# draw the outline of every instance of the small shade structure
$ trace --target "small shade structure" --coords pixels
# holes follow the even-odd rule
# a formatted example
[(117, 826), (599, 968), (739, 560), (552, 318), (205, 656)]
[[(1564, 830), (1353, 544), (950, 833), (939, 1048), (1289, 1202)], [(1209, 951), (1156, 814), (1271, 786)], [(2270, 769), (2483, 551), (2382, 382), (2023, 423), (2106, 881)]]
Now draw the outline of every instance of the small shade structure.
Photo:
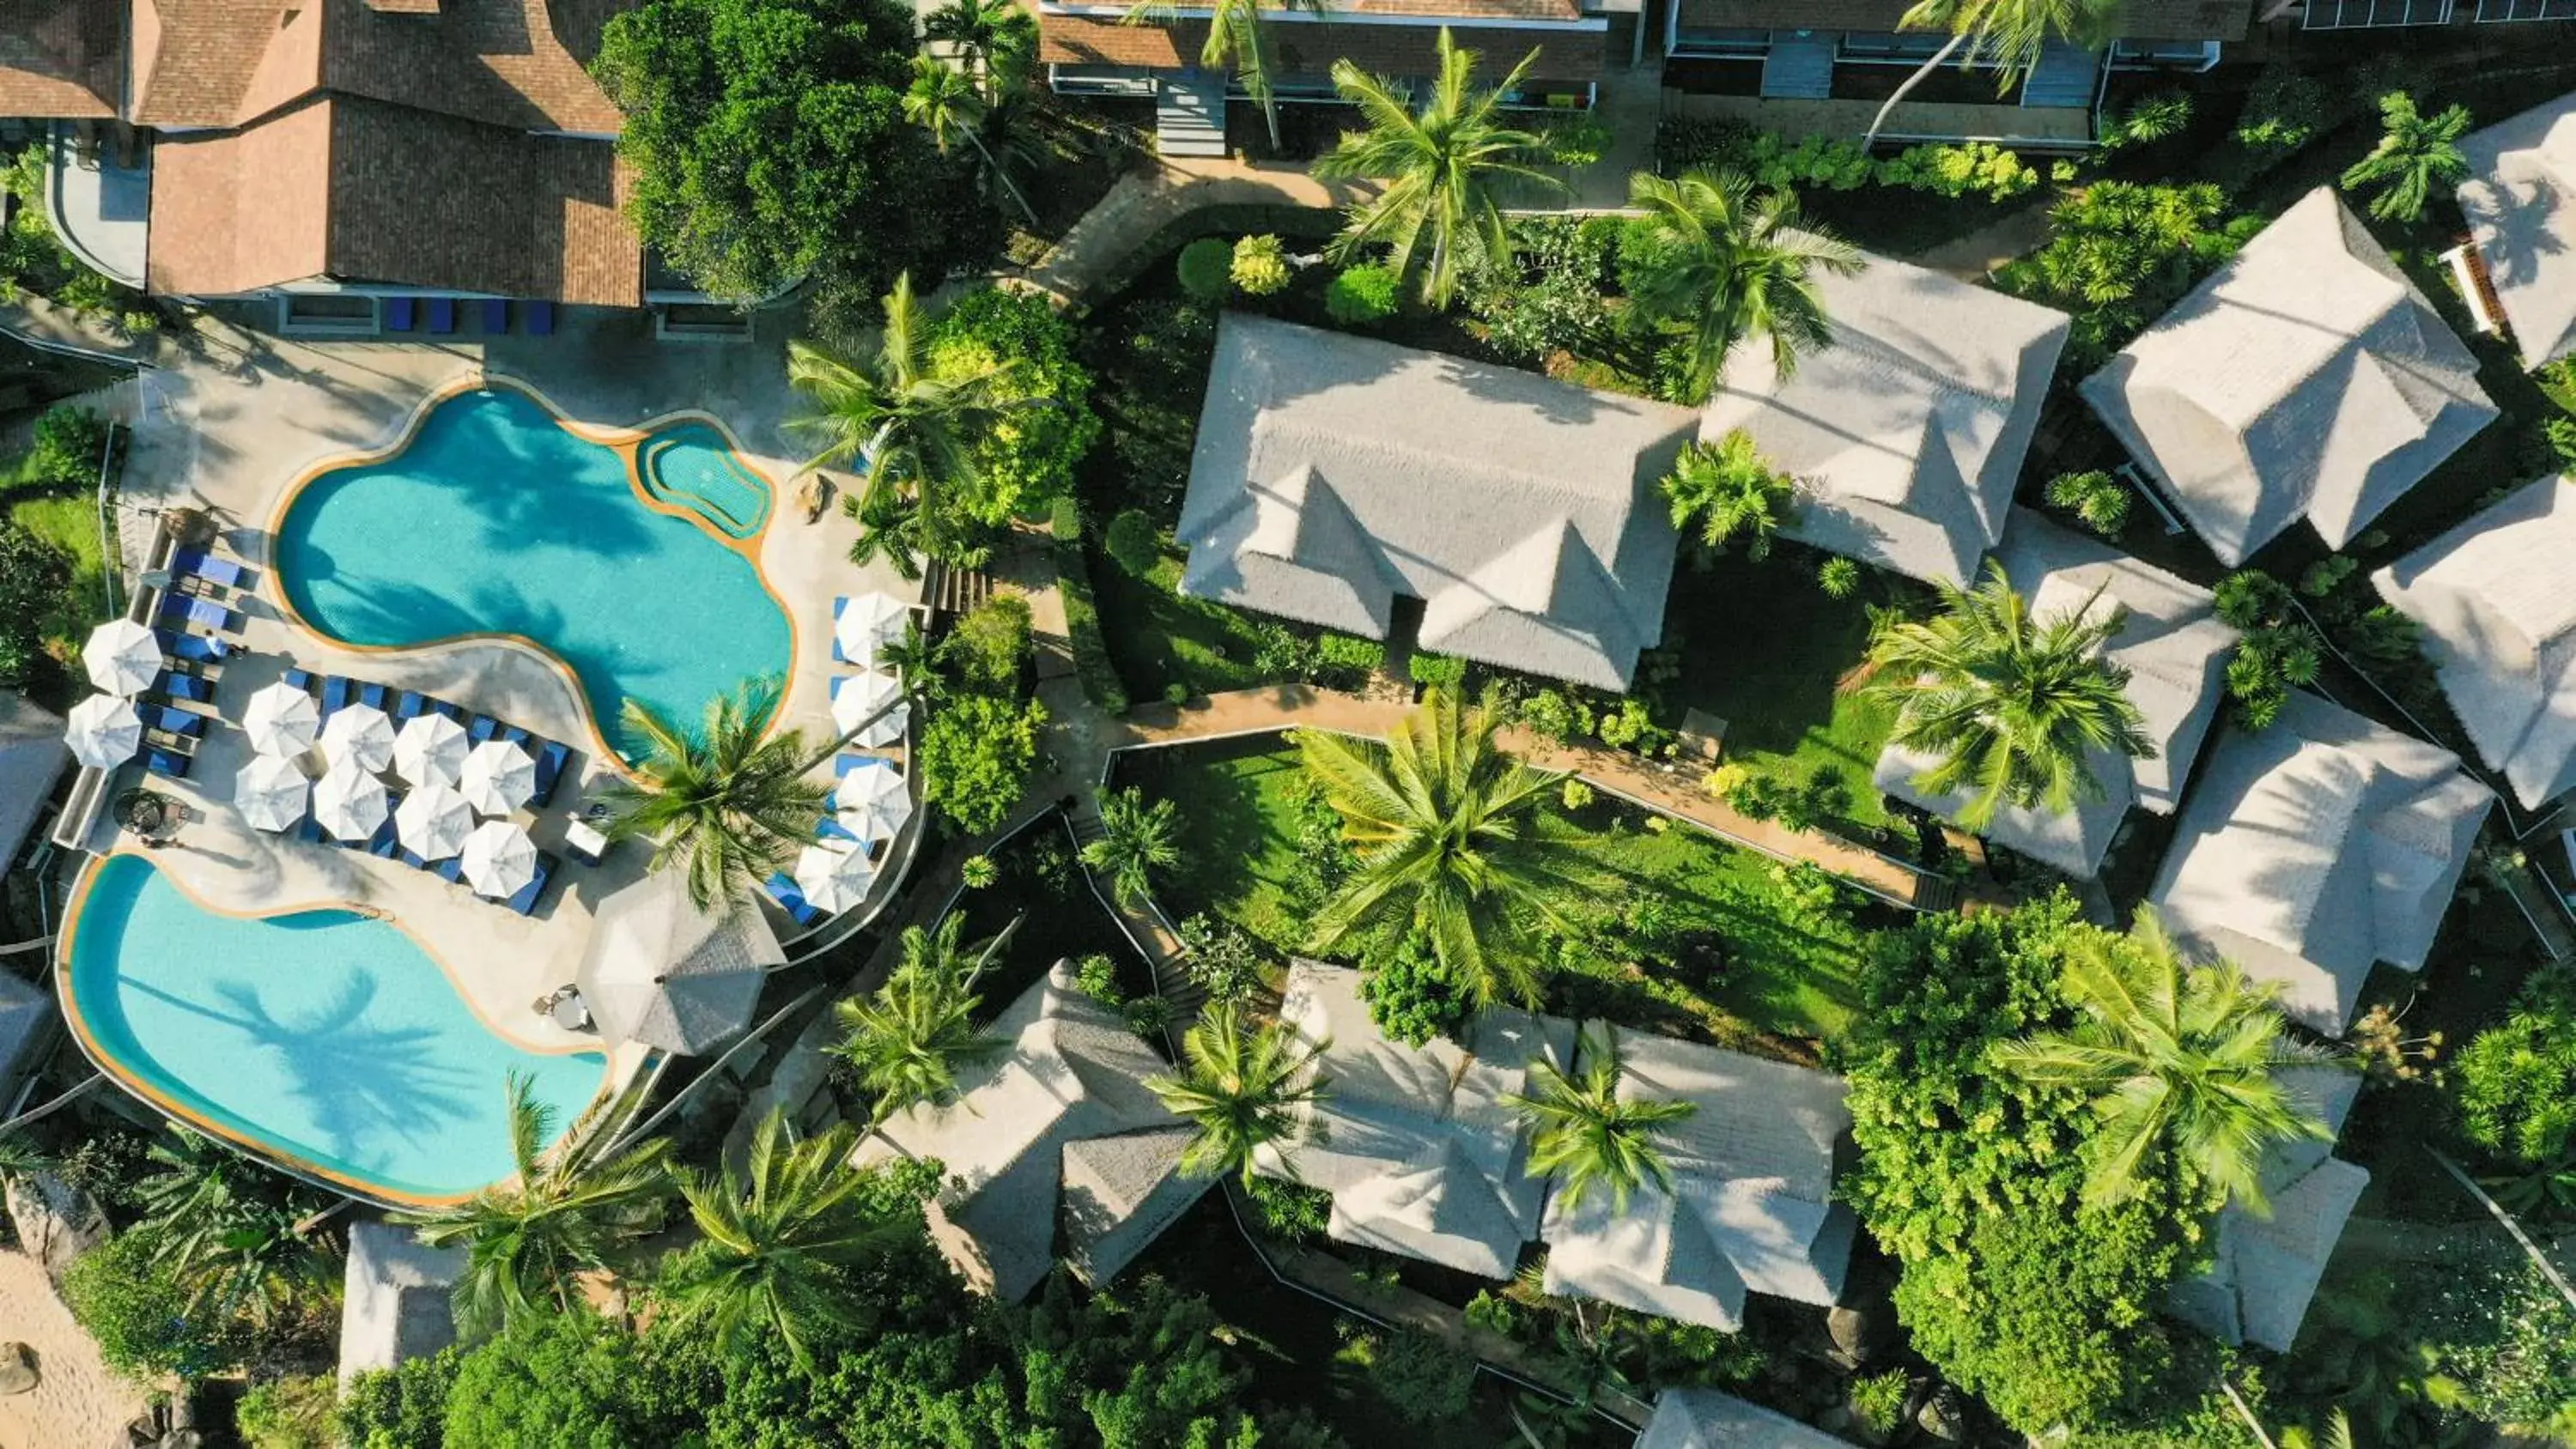
[(149, 687), (165, 666), (158, 639), (146, 626), (129, 619), (117, 619), (96, 627), (83, 647), (82, 657), (87, 676), (96, 687), (113, 695), (134, 695)]
[(396, 734), (393, 752), (393, 768), (407, 782), (415, 786), (439, 784), (453, 787), (458, 780), (470, 745), (464, 727), (442, 714), (426, 713), (404, 721)]
[(435, 860), (456, 855), (476, 824), (471, 805), (460, 792), (445, 784), (429, 783), (418, 786), (408, 794), (394, 812), (397, 836), (403, 848), (424, 859)]
[(601, 1033), (609, 1042), (632, 1041), (675, 1052), (698, 1055), (721, 1047), (748, 1026), (769, 969), (785, 964), (785, 956), (761, 911), (740, 900), (723, 902), (714, 912), (700, 911), (689, 898), (683, 872), (657, 871), (604, 899), (594, 914), (591, 937), (575, 979)]
[(525, 830), (513, 821), (488, 820), (473, 828), (458, 851), (463, 878), (477, 894), (496, 899), (507, 900), (534, 880), (537, 861), (536, 849)]
[(242, 728), (254, 751), (262, 755), (289, 756), (301, 755), (315, 745), (322, 723), (317, 701), (308, 693), (280, 680), (254, 693), (246, 705)]
[(335, 838), (348, 841), (365, 841), (381, 828), (389, 812), (388, 794), (382, 781), (374, 775), (345, 762), (329, 768), (313, 789), (312, 808), (316, 824)]
[(890, 760), (868, 759), (854, 765), (842, 775), (833, 798), (839, 824), (866, 842), (892, 838), (910, 818), (914, 808), (903, 774)]
[(798, 888), (809, 903), (821, 910), (834, 913), (850, 909), (863, 900), (876, 874), (863, 849), (840, 842), (818, 840), (802, 848), (792, 874)]
[(334, 712), (321, 730), (320, 741), (323, 752), (333, 766), (350, 765), (363, 772), (378, 774), (391, 766), (396, 742), (396, 730), (390, 717), (372, 705), (352, 703)]
[(233, 804), (246, 824), (264, 831), (281, 831), (291, 828), (305, 815), (310, 794), (310, 782), (292, 758), (265, 753), (255, 757), (235, 774)]
[(835, 621), (835, 641), (843, 658), (850, 663), (873, 666), (878, 645), (901, 638), (910, 615), (905, 605), (883, 592), (871, 592), (842, 600)]
[(476, 811), (489, 816), (506, 816), (531, 800), (535, 792), (535, 762), (525, 749), (515, 742), (493, 739), (476, 744), (466, 756), (460, 774), (458, 787)]
[(111, 769), (130, 760), (141, 742), (142, 724), (131, 700), (112, 694), (100, 694), (84, 699), (69, 712), (66, 723), (65, 739), (76, 761), (87, 768)]
[(900, 684), (894, 678), (874, 672), (839, 678), (834, 681), (831, 710), (837, 728), (845, 734), (860, 730), (861, 725), (890, 704), (895, 706), (855, 736), (860, 744), (872, 747), (883, 746), (901, 738), (908, 722), (909, 703), (899, 702)]

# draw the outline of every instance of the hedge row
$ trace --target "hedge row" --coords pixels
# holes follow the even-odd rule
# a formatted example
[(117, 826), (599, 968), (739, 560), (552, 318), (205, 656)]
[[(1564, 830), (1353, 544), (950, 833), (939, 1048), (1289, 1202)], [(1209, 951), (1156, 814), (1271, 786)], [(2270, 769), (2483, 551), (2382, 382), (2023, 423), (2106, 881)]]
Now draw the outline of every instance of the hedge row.
[(1055, 541), (1055, 555), (1068, 632), (1079, 681), (1092, 704), (1112, 715), (1123, 715), (1129, 707), (1128, 697), (1107, 652), (1083, 545), (1079, 513), (1073, 498), (1060, 498), (1053, 504), (1051, 526)]

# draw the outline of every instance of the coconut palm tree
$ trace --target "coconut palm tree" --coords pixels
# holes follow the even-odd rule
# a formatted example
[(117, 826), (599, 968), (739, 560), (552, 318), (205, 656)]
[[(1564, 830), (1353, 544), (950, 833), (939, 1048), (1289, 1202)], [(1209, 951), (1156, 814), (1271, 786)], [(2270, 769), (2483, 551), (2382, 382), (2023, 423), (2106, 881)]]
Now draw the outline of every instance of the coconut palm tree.
[(2432, 194), (2446, 192), (2469, 172), (2469, 162), (2457, 143), (2474, 127), (2471, 112), (2457, 103), (2430, 117), (2423, 114), (2412, 94), (2398, 90), (2380, 97), (2384, 131), (2375, 149), (2344, 172), (2341, 179), (2345, 190), (2380, 189), (2369, 205), (2371, 216), (2408, 222), (2419, 220)]
[(1593, 1020), (1582, 1029), (1577, 1071), (1571, 1074), (1546, 1061), (1532, 1061), (1528, 1070), (1529, 1091), (1504, 1098), (1532, 1135), (1528, 1174), (1536, 1178), (1559, 1173), (1558, 1197), (1570, 1211), (1601, 1187), (1611, 1191), (1615, 1208), (1623, 1214), (1635, 1189), (1649, 1182), (1668, 1190), (1673, 1179), (1665, 1155), (1665, 1129), (1697, 1112), (1695, 1103), (1669, 1099), (1623, 1098), (1616, 1035), (1605, 1021)]
[(469, 1338), (484, 1336), (533, 1313), (568, 1310), (578, 1297), (577, 1275), (611, 1266), (622, 1246), (658, 1228), (671, 1186), (665, 1159), (669, 1139), (655, 1138), (611, 1162), (594, 1162), (590, 1143), (568, 1140), (547, 1148), (554, 1133), (554, 1112), (536, 1099), (530, 1079), (513, 1073), (508, 1086), (513, 1177), (482, 1190), (459, 1205), (393, 1215), (393, 1221), (414, 1225), (426, 1246), (464, 1248), (468, 1264), (455, 1285), (453, 1307), (459, 1331)]
[(2046, 43), (2054, 38), (2096, 49), (2110, 35), (2121, 0), (1918, 0), (1899, 20), (1900, 30), (1947, 29), (1951, 38), (1904, 81), (1878, 110), (1861, 144), (1865, 151), (1874, 145), (1894, 108), (1929, 75), (1956, 54), (1963, 68), (1984, 61), (1997, 66), (1999, 95), (2034, 67)]
[(835, 1010), (845, 1034), (829, 1051), (857, 1069), (862, 1085), (876, 1097), (872, 1123), (880, 1123), (913, 1104), (942, 1102), (954, 1093), (956, 1070), (997, 1054), (1006, 1043), (982, 1032), (973, 1019), (982, 1002), (972, 987), (1019, 923), (972, 949), (960, 946), (963, 915), (952, 911), (930, 930), (914, 925), (902, 932), (900, 963), (872, 997), (843, 1000)]
[(1035, 211), (984, 140), (983, 130), (993, 110), (990, 100), (965, 73), (939, 59), (925, 54), (913, 57), (913, 77), (900, 103), (906, 119), (926, 129), (940, 154), (946, 155), (954, 142), (962, 140), (974, 150), (986, 173), (1002, 188), (1030, 226), (1037, 223)]
[(923, 574), (919, 559), (928, 555), (929, 549), (918, 500), (894, 488), (845, 493), (840, 501), (844, 515), (858, 522), (860, 528), (848, 552), (849, 561), (864, 569), (882, 558), (903, 580), (918, 581)]
[[(1206, 20), (1208, 31), (1197, 63), (1202, 69), (1222, 71), (1231, 67), (1244, 91), (1262, 110), (1273, 153), (1283, 149), (1275, 95), (1275, 70), (1262, 13), (1265, 8), (1291, 8), (1319, 14), (1326, 8), (1323, 0), (1285, 0), (1273, 7), (1263, 0), (1214, 0)], [(1181, 18), (1182, 7), (1178, 0), (1133, 0), (1121, 23), (1168, 25)]]
[(1178, 865), (1180, 854), (1177, 839), (1179, 825), (1176, 806), (1168, 798), (1149, 803), (1133, 787), (1101, 796), (1101, 823), (1106, 834), (1084, 846), (1080, 857), (1088, 868), (1108, 874), (1119, 905), (1131, 905), (1148, 894), (1155, 875)]
[(2156, 752), (2125, 692), (2129, 671), (2104, 657), (2103, 648), (2126, 622), (2122, 610), (2087, 605), (2036, 618), (1998, 563), (1993, 565), (1974, 589), (1941, 584), (1942, 612), (1926, 622), (1881, 616), (1870, 641), (1871, 691), (1897, 705), (1893, 743), (1930, 754), (1939, 762), (1915, 782), (1932, 795), (1971, 792), (1958, 818), (1972, 830), (1984, 829), (2004, 804), (2063, 812), (2103, 791), (2087, 757), (2100, 750), (2146, 760)]
[(763, 738), (780, 696), (776, 679), (758, 679), (712, 702), (698, 731), (681, 731), (632, 696), (625, 702), (624, 723), (647, 747), (632, 776), (610, 784), (601, 796), (611, 809), (610, 838), (650, 838), (656, 843), (651, 870), (683, 869), (692, 901), (703, 911), (733, 899), (785, 863), (803, 843), (811, 840), (830, 790), (805, 776), (816, 762), (802, 733), (793, 731)]
[(900, 1225), (875, 1212), (867, 1194), (873, 1179), (848, 1165), (857, 1133), (844, 1123), (807, 1140), (796, 1141), (781, 1109), (773, 1108), (757, 1127), (742, 1168), (726, 1165), (719, 1174), (685, 1172), (677, 1179), (702, 1240), (674, 1261), (665, 1288), (678, 1323), (705, 1334), (720, 1351), (734, 1351), (771, 1336), (785, 1343), (799, 1364), (811, 1366), (813, 1337), (824, 1328), (856, 1326), (857, 1304), (843, 1280), (843, 1270), (878, 1253), (900, 1237)]
[(2124, 1201), (2144, 1189), (2149, 1161), (2169, 1151), (2219, 1203), (2232, 1201), (2262, 1216), (2270, 1211), (2259, 1179), (2265, 1154), (2276, 1142), (2329, 1137), (2326, 1127), (2291, 1096), (2277, 1075), (2284, 1069), (2338, 1064), (2325, 1050), (2293, 1040), (2270, 987), (2252, 984), (2232, 962), (2189, 965), (2150, 909), (2141, 908), (2127, 937), (2089, 932), (2068, 947), (2060, 986), (2080, 1015), (2073, 1027), (1994, 1046), (1991, 1059), (1997, 1068), (2033, 1085), (2086, 1092), (2099, 1125), (2090, 1141), (2085, 1199), (2096, 1204)]
[(1183, 1067), (1179, 1072), (1151, 1077), (1145, 1083), (1169, 1109), (1192, 1124), (1197, 1133), (1181, 1158), (1182, 1171), (1197, 1178), (1239, 1173), (1246, 1184), (1252, 1180), (1256, 1150), (1266, 1144), (1283, 1153), (1317, 1135), (1307, 1111), (1329, 1094), (1329, 1081), (1315, 1064), (1330, 1042), (1310, 1043), (1280, 1022), (1247, 1027), (1233, 1001), (1211, 1003), (1182, 1039)]
[(1503, 124), (1501, 98), (1518, 87), (1539, 55), (1535, 48), (1495, 87), (1474, 90), (1470, 84), (1476, 53), (1455, 47), (1445, 25), (1437, 38), (1438, 74), (1416, 110), (1407, 90), (1384, 78), (1370, 76), (1346, 59), (1335, 61), (1331, 74), (1342, 97), (1359, 109), (1367, 130), (1345, 134), (1337, 148), (1313, 164), (1317, 176), (1378, 179), (1386, 183), (1376, 196), (1355, 206), (1331, 250), (1338, 260), (1354, 260), (1375, 246), (1390, 248), (1389, 264), (1401, 279), (1414, 279), (1424, 300), (1435, 309), (1449, 304), (1465, 264), (1477, 256), (1499, 259), (1509, 255), (1509, 243), (1492, 183), (1508, 178), (1558, 185), (1533, 165), (1545, 155), (1543, 137)]
[(1735, 428), (1713, 444), (1693, 443), (1683, 449), (1672, 472), (1661, 483), (1675, 528), (1686, 533), (1696, 529), (1704, 546), (1719, 552), (1735, 538), (1745, 537), (1747, 556), (1758, 562), (1768, 557), (1775, 533), (1795, 516), (1796, 480), (1772, 470), (1746, 431)]
[(951, 0), (922, 17), (922, 34), (925, 41), (950, 45), (978, 82), (985, 101), (996, 100), (1005, 85), (1019, 76), (1037, 46), (1037, 26), (1033, 13), (1013, 0)]
[(1315, 920), (1315, 950), (1329, 951), (1357, 931), (1388, 926), (1426, 939), (1449, 982), (1483, 1002), (1507, 995), (1534, 1004), (1538, 998), (1537, 951), (1526, 934), (1532, 922), (1565, 927), (1555, 901), (1583, 884), (1579, 847), (1548, 821), (1544, 806), (1565, 776), (1525, 766), (1500, 752), (1494, 741), (1500, 720), (1490, 708), (1463, 708), (1452, 691), (1435, 688), (1382, 746), (1310, 729), (1295, 732), (1302, 764), (1343, 820), (1344, 836), (1357, 849), (1358, 865)]
[(1778, 377), (1790, 377), (1800, 357), (1830, 343), (1830, 325), (1813, 283), (1819, 274), (1853, 275), (1863, 268), (1860, 252), (1822, 228), (1804, 222), (1795, 193), (1783, 187), (1756, 194), (1751, 178), (1732, 172), (1693, 171), (1675, 180), (1640, 172), (1631, 178), (1631, 204), (1645, 214), (1638, 224), (1640, 241), (1621, 273), (1637, 320), (1650, 327), (1678, 327), (1685, 333), (1682, 401), (1695, 405), (1710, 396), (1734, 348), (1755, 337), (1769, 342)]
[(904, 696), (933, 703), (944, 695), (947, 682), (939, 667), (944, 649), (925, 636), (917, 617), (907, 616), (903, 633), (899, 638), (881, 643), (876, 652), (876, 662), (894, 673)]

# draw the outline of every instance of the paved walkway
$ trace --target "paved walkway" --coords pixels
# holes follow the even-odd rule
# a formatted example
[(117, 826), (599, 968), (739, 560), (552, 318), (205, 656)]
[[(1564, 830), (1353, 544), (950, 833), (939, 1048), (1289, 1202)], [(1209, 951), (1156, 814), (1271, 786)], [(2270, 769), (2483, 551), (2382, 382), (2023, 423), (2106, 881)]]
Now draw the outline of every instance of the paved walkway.
[(150, 1409), (150, 1394), (144, 1389), (124, 1382), (106, 1367), (93, 1340), (82, 1330), (54, 1292), (43, 1267), (22, 1251), (0, 1251), (0, 1341), (21, 1341), (34, 1348), (41, 1380), (31, 1393), (0, 1398), (0, 1449), (65, 1449), (121, 1442), (122, 1427)]
[(1334, 211), (1374, 193), (1373, 182), (1323, 182), (1296, 164), (1242, 162), (1225, 158), (1163, 158), (1145, 170), (1123, 177), (1018, 283), (1049, 296), (1061, 307), (1078, 311), (1131, 278), (1137, 266), (1152, 262), (1157, 241), (1177, 240), (1186, 229), (1213, 230), (1222, 225), (1259, 229), (1258, 213), (1264, 210)]

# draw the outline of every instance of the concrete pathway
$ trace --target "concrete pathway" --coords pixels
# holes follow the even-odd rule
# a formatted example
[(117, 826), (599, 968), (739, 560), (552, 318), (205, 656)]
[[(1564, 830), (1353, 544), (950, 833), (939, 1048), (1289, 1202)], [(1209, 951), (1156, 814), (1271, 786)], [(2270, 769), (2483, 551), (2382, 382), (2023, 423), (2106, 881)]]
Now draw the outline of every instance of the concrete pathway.
[(93, 1340), (76, 1322), (56, 1294), (42, 1266), (22, 1251), (0, 1251), (0, 1340), (27, 1342), (37, 1354), (40, 1385), (28, 1394), (0, 1397), (0, 1449), (54, 1449), (122, 1443), (122, 1427), (150, 1410), (151, 1395), (145, 1388), (124, 1382), (106, 1367)]
[(1125, 176), (1023, 277), (1014, 282), (1049, 296), (1059, 307), (1079, 311), (1125, 283), (1167, 243), (1225, 226), (1260, 229), (1262, 211), (1334, 211), (1375, 193), (1375, 183), (1322, 181), (1295, 164), (1241, 162), (1226, 158), (1162, 158), (1147, 169)]

